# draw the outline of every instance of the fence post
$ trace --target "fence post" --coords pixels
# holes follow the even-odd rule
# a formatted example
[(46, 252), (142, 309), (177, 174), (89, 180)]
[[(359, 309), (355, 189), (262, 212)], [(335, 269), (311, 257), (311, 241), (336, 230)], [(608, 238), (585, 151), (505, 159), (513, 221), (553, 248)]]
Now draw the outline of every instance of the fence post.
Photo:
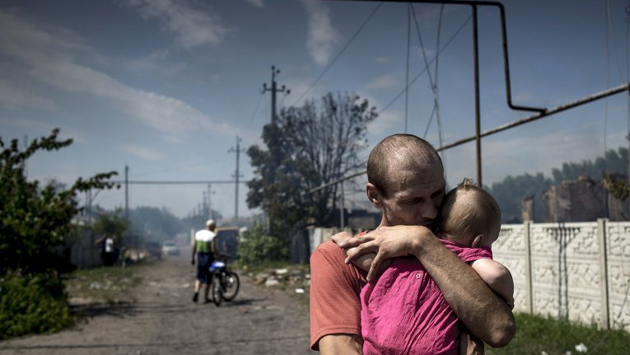
[(524, 221), (524, 236), (525, 256), (526, 288), (526, 292), (527, 312), (532, 315), (534, 310), (533, 303), (533, 287), (532, 272), (531, 249), (530, 237), (532, 221)]
[(608, 276), (607, 249), (607, 219), (603, 218), (597, 219), (597, 230), (599, 253), (600, 282), (601, 298), (601, 327), (604, 329), (610, 329), (609, 308)]

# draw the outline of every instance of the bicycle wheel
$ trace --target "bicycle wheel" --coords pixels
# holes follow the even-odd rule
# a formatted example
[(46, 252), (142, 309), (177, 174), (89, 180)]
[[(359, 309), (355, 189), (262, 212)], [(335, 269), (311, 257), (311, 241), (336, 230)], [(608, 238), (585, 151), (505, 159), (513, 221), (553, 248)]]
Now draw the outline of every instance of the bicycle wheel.
[(230, 271), (226, 271), (223, 280), (223, 287), (224, 285), (223, 294), (223, 299), (227, 301), (233, 300), (236, 296), (238, 292), (240, 287), (240, 283), (238, 275), (234, 272)]
[(219, 307), (221, 303), (223, 298), (223, 294), (221, 288), (220, 274), (215, 274), (212, 281), (211, 291), (212, 295), (212, 299), (216, 306)]

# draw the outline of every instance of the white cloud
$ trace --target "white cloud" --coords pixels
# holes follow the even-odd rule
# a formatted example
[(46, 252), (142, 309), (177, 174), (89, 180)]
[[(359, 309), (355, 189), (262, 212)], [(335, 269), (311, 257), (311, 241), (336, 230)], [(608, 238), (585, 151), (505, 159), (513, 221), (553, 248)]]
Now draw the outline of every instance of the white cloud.
[(301, 0), (308, 14), (308, 31), (307, 48), (315, 63), (321, 66), (327, 64), (333, 53), (334, 46), (339, 42), (341, 38), (338, 32), (332, 25), (328, 8), (319, 1), (311, 0)]
[(245, 0), (249, 3), (255, 6), (260, 8), (264, 7), (264, 5), (263, 0)]
[(387, 111), (382, 113), (373, 121), (368, 125), (368, 133), (376, 136), (380, 136), (384, 139), (383, 133), (388, 131), (397, 126), (402, 127), (403, 117), (397, 113), (391, 111)]
[(388, 59), (383, 57), (377, 57), (375, 60), (376, 62), (380, 64), (384, 64), (388, 63)]
[(380, 89), (401, 88), (402, 84), (394, 75), (388, 74), (389, 75), (384, 75), (378, 77), (368, 84), (367, 89)]
[(29, 68), (28, 75), (41, 82), (69, 92), (100, 97), (111, 101), (113, 107), (121, 111), (142, 124), (172, 136), (177, 136), (200, 126), (227, 134), (234, 134), (233, 129), (226, 125), (214, 123), (211, 118), (178, 99), (130, 87), (106, 74), (75, 63), (68, 48), (73, 48), (73, 43), (57, 33), (46, 33), (35, 25), (9, 13), (0, 13), (0, 52), (13, 57)]
[(6, 107), (10, 109), (23, 108), (33, 108), (43, 110), (51, 111), (55, 110), (56, 106), (53, 100), (37, 95), (30, 89), (4, 79), (0, 77), (0, 107)]
[(121, 147), (121, 150), (125, 152), (133, 155), (145, 160), (156, 161), (164, 159), (164, 154), (155, 151), (147, 148), (135, 145), (125, 145)]
[(219, 18), (197, 8), (193, 8), (189, 2), (166, 0), (131, 0), (127, 4), (136, 9), (145, 20), (150, 19), (155, 19), (162, 25), (164, 30), (172, 33), (175, 37), (178, 44), (183, 47), (188, 49), (206, 44), (216, 45), (222, 42), (228, 30), (221, 22)]
[(133, 61), (128, 62), (127, 68), (135, 72), (156, 72), (164, 76), (171, 77), (179, 74), (187, 68), (187, 64), (182, 62), (178, 63), (169, 63), (168, 60), (171, 56), (170, 51), (156, 51), (144, 57), (132, 60)]

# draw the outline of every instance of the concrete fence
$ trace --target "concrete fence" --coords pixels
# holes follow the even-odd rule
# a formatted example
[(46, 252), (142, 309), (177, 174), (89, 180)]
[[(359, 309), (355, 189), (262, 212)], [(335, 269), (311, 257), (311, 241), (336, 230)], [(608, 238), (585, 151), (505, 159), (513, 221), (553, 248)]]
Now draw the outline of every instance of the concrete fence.
[(508, 267), (512, 274), (515, 282), (515, 311), (563, 318), (587, 324), (596, 324), (605, 329), (612, 328), (630, 330), (630, 301), (628, 294), (630, 290), (630, 222), (613, 222), (600, 218), (597, 222), (571, 223), (542, 223), (536, 224), (529, 222), (516, 225), (503, 225), (499, 238), (493, 245), (494, 258)]
[[(498, 239), (493, 245), (494, 258), (508, 267), (512, 274), (515, 282), (515, 311), (567, 319), (585, 324), (596, 324), (604, 329), (624, 329), (630, 332), (630, 222), (612, 222), (606, 219), (600, 219), (595, 222), (571, 223), (531, 223), (503, 225)], [(308, 243), (310, 254), (321, 243), (327, 240), (341, 229), (335, 228), (317, 228), (308, 230), (308, 236), (300, 234), (301, 243)], [(299, 255), (307, 253), (306, 248), (301, 247)], [(302, 260), (307, 260), (305, 254)]]

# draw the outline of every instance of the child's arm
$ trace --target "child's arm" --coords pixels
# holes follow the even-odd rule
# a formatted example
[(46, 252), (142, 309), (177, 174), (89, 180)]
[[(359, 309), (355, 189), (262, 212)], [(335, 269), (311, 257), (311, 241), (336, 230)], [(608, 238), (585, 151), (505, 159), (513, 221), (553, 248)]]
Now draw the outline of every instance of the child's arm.
[[(368, 272), (375, 257), (376, 253), (372, 252), (368, 253), (362, 255), (356, 259), (352, 263), (359, 269)], [(338, 244), (341, 242), (346, 240), (352, 237), (349, 233), (344, 231), (337, 234), (332, 237), (333, 241)], [(390, 260), (386, 260), (380, 270), (384, 270), (391, 262)], [(347, 249), (342, 248), (342, 249), (347, 256)]]
[(514, 283), (510, 272), (505, 266), (498, 262), (491, 259), (479, 259), (472, 262), (471, 266), (479, 275), (486, 284), (494, 291), (504, 298), (508, 305), (512, 308), (514, 307), (514, 301), (513, 297), (514, 291)]

